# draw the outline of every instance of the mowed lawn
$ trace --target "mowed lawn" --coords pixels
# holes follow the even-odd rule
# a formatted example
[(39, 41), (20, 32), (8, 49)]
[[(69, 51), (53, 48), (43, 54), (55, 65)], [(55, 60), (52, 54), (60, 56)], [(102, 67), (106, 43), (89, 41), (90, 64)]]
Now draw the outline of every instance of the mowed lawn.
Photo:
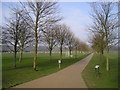
[[(61, 70), (58, 67), (58, 62), (60, 55), (59, 57), (59, 53), (53, 53), (51, 62), (50, 60), (49, 53), (38, 53), (37, 66), (38, 71), (34, 71), (32, 65), (33, 67), (33, 61), (34, 53), (24, 53), (23, 56), (23, 61), (20, 63), (18, 62), (19, 58), (19, 54), (18, 52), (17, 59), (17, 67), (15, 68), (13, 68), (13, 54), (11, 53), (3, 53), (2, 56), (2, 65), (3, 73), (2, 71), (3, 79), (2, 77), (3, 81), (2, 79), (3, 88), (7, 88), (12, 87), (16, 85), (17, 85), (33, 80), (43, 76), (45, 76), (58, 71)], [(62, 59), (61, 69), (62, 69), (82, 59), (83, 58), (85, 58), (88, 54), (89, 53), (83, 54), (79, 53), (78, 57), (77, 58), (73, 57), (72, 58), (68, 57), (64, 54), (63, 55), (63, 61)]]
[[(86, 83), (89, 88), (118, 88), (118, 53), (116, 52), (112, 53), (109, 54), (110, 72), (109, 70), (107, 73), (106, 68), (106, 61), (104, 56), (104, 60), (102, 60), (100, 59), (100, 55), (98, 54), (94, 54), (93, 58), (91, 60), (87, 66), (82, 73), (82, 75)], [(99, 64), (100, 66), (100, 77), (96, 76), (96, 72), (95, 72), (94, 68), (96, 64)]]

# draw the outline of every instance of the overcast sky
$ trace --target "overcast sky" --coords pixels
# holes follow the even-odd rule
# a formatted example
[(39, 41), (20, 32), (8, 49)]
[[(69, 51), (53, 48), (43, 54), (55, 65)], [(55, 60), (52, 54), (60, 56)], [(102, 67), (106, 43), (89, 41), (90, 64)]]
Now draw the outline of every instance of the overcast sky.
[[(85, 42), (89, 41), (88, 40), (88, 36), (89, 34), (87, 28), (88, 28), (87, 26), (92, 22), (89, 14), (91, 11), (89, 4), (84, 2), (59, 2), (60, 8), (59, 6), (61, 14), (64, 18), (62, 22), (66, 24), (70, 27), (72, 31), (75, 35), (75, 36), (81, 38), (79, 39)], [(17, 4), (17, 3), (12, 2), (8, 2), (8, 3), (3, 2), (2, 5), (2, 20), (4, 23), (4, 17), (8, 17), (10, 16), (10, 12), (9, 7), (10, 6)]]

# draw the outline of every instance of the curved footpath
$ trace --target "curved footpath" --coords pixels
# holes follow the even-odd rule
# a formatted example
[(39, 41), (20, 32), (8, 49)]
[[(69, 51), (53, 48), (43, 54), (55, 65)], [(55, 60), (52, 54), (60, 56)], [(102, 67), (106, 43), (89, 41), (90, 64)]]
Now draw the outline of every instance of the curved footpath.
[(15, 88), (87, 88), (87, 87), (84, 81), (83, 80), (82, 76), (81, 74), (83, 70), (89, 62), (93, 55), (93, 53), (91, 54), (85, 58), (81, 60), (76, 63), (71, 65), (64, 69), (50, 75), (42, 77), (32, 81), (25, 83), (22, 84), (14, 87)]

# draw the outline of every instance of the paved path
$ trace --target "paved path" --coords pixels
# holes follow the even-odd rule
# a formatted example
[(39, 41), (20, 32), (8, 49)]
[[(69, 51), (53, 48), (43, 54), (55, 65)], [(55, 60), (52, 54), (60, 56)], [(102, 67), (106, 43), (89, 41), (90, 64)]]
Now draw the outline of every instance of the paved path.
[(47, 76), (42, 77), (32, 81), (25, 83), (22, 84), (15, 87), (13, 88), (87, 88), (86, 84), (85, 83), (82, 78), (81, 73), (92, 57), (94, 55), (92, 54), (90, 55), (76, 63), (72, 65), (71, 65), (68, 67), (62, 70), (60, 70), (60, 71)]

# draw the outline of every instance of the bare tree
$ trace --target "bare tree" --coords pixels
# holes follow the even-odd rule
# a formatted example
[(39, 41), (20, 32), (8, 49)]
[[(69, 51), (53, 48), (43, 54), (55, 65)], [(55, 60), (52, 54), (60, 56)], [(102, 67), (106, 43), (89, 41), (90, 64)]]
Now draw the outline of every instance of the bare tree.
[(103, 40), (103, 36), (102, 38), (101, 34), (97, 33), (98, 34), (94, 34), (92, 37), (91, 39), (90, 37), (90, 43), (92, 44), (92, 48), (99, 53), (103, 55), (104, 54), (105, 46), (105, 40)]
[[(40, 34), (41, 31), (45, 32), (44, 30), (44, 26), (49, 19), (50, 16), (51, 18), (50, 17), (51, 22), (54, 21), (54, 20), (56, 21), (60, 19), (55, 20), (56, 19), (54, 18), (57, 17), (57, 9), (58, 7), (57, 2), (46, 2), (42, 1), (44, 2), (27, 2), (27, 7), (28, 5), (27, 9), (26, 7), (22, 2), (22, 6), (23, 6), (25, 11), (26, 11), (27, 14), (28, 12), (28, 16), (31, 17), (31, 25), (30, 25), (31, 27), (34, 31), (35, 42), (34, 53), (34, 58), (33, 69), (36, 70), (36, 66), (37, 54), (38, 46)], [(27, 23), (30, 23), (28, 22), (29, 20), (25, 18), (24, 18)], [(29, 12), (30, 11), (32, 12)]]
[(7, 19), (8, 23), (4, 26), (3, 27), (3, 35), (2, 39), (3, 37), (3, 41), (6, 45), (7, 43), (8, 48), (13, 52), (14, 52), (14, 67), (16, 67), (16, 58), (17, 52), (19, 49), (18, 44), (20, 37), (20, 31), (22, 30), (20, 30), (22, 22), (21, 24), (21, 18), (18, 13), (18, 12), (22, 12), (20, 10), (16, 9), (11, 17), (12, 18)]
[(86, 42), (80, 41), (80, 48), (81, 52), (83, 52), (90, 51), (90, 47), (85, 43)]
[(105, 39), (106, 54), (106, 70), (109, 71), (109, 61), (108, 57), (110, 45), (115, 44), (115, 39), (118, 37), (116, 37), (117, 35), (115, 33), (118, 26), (117, 21), (117, 12), (114, 12), (118, 10), (115, 10), (115, 3), (109, 2), (103, 2), (101, 3), (93, 3), (91, 6), (93, 10), (92, 19), (93, 17), (94, 23), (93, 21), (94, 27), (94, 29), (92, 29), (94, 33), (98, 33), (101, 34), (102, 38), (103, 38), (103, 42), (100, 43), (104, 44), (103, 43)]
[(96, 52), (100, 52), (103, 56), (105, 48), (105, 33), (104, 33), (102, 28), (98, 25), (97, 24), (95, 21), (94, 23), (91, 27), (91, 28), (88, 29), (93, 33), (91, 33), (92, 37), (90, 37), (90, 41), (89, 41), (92, 45), (92, 47), (96, 50), (98, 51)]
[(77, 58), (77, 53), (80, 47), (80, 40), (78, 38), (74, 38), (74, 44), (75, 54), (75, 58)]
[(50, 59), (51, 61), (52, 52), (54, 48), (57, 44), (56, 33), (55, 34), (55, 29), (53, 28), (53, 24), (52, 26), (50, 25), (47, 26), (45, 31), (47, 32), (43, 33), (44, 34), (43, 38), (42, 42), (43, 41), (46, 46), (47, 44), (47, 48), (49, 51), (50, 55)]
[(69, 54), (72, 55), (72, 51), (74, 44), (74, 36), (73, 31), (72, 33), (69, 29), (68, 32), (66, 33), (68, 33), (66, 37), (66, 44), (69, 50)]
[(68, 27), (64, 24), (60, 25), (56, 25), (54, 28), (56, 32), (56, 36), (58, 43), (58, 44), (60, 48), (60, 59), (62, 59), (62, 57), (63, 47), (66, 41), (66, 37), (68, 33), (69, 27)]
[(18, 43), (20, 52), (20, 56), (19, 61), (20, 63), (22, 61), (22, 57), (24, 49), (28, 47), (29, 47), (30, 43), (32, 43), (33, 39), (34, 41), (33, 33), (31, 29), (27, 23), (23, 20), (21, 23), (20, 34), (19, 38), (20, 36)]

